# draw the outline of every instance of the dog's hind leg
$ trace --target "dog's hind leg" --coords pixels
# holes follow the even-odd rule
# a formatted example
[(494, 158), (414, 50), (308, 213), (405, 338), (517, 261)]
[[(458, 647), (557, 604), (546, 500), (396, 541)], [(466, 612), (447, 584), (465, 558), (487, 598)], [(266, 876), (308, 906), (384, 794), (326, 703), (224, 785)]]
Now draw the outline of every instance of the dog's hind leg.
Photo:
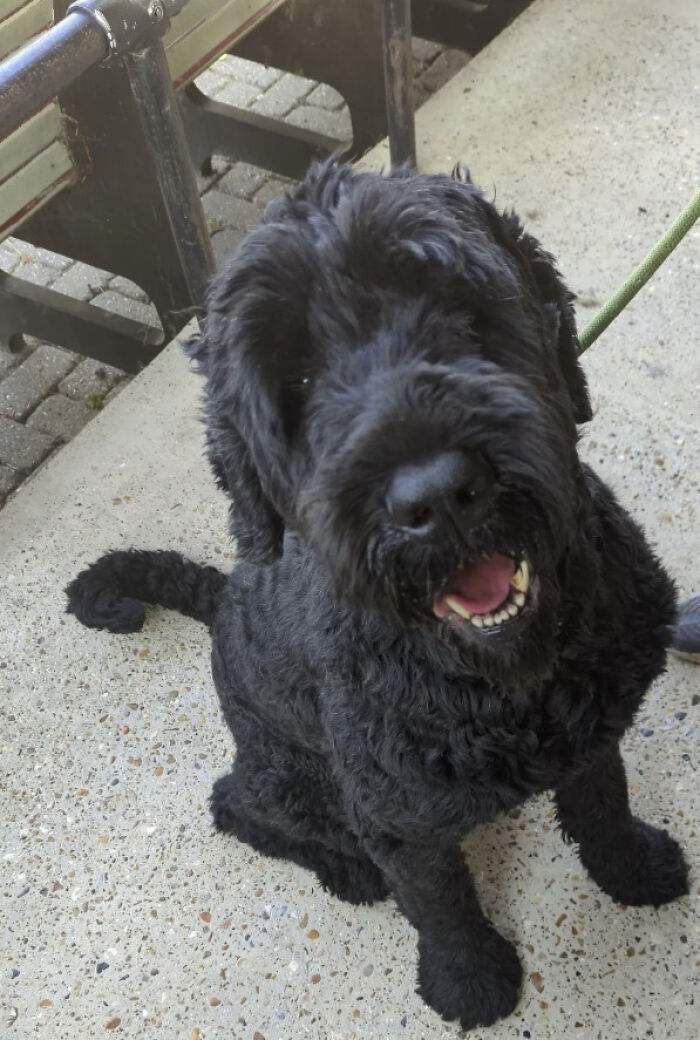
[(261, 853), (294, 862), (315, 872), (325, 890), (352, 904), (370, 904), (387, 896), (388, 890), (381, 872), (361, 850), (355, 837), (340, 817), (340, 807), (329, 796), (329, 786), (316, 786), (317, 778), (304, 773), (303, 766), (309, 755), (284, 748), (281, 756), (279, 744), (271, 754), (268, 745), (261, 745), (251, 754), (240, 750), (232, 772), (216, 780), (210, 801), (215, 826), (222, 832), (232, 833)]

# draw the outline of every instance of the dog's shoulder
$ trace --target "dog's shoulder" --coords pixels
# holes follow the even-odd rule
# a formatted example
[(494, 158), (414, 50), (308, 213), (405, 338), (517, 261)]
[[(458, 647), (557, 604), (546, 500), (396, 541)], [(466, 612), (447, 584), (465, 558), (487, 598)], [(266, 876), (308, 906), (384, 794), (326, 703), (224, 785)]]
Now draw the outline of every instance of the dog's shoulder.
[(641, 527), (617, 499), (614, 491), (589, 467), (585, 466), (584, 477), (590, 498), (590, 508), (575, 558), (570, 563), (557, 642), (556, 664), (545, 694), (552, 713), (557, 715), (575, 754), (593, 754), (600, 743), (620, 736), (631, 725), (649, 685), (664, 671), (676, 605), (675, 585), (646, 539)]
[(649, 543), (640, 525), (620, 502), (611, 487), (589, 466), (584, 466), (583, 471), (592, 506), (588, 530), (601, 566), (600, 591), (607, 591), (609, 601), (617, 603), (625, 617), (643, 614), (643, 625), (656, 627), (671, 624), (675, 616), (676, 592), (673, 581)]

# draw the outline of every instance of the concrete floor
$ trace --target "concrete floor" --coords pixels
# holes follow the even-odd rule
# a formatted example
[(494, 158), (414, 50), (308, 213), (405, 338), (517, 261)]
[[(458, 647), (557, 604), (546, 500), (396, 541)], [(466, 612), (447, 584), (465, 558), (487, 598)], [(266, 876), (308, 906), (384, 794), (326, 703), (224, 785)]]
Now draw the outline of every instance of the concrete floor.
[[(415, 936), (389, 903), (373, 909), (349, 908), (319, 891), (306, 871), (266, 859), (212, 832), (205, 805), (213, 778), (227, 767), (232, 748), (214, 705), (205, 630), (184, 618), (155, 613), (142, 634), (121, 638), (87, 631), (63, 615), (62, 587), (81, 565), (110, 547), (175, 547), (199, 560), (229, 563), (224, 504), (203, 465), (196, 382), (174, 344), (5, 507), (0, 518), (1, 585), (0, 748), (2, 754), (0, 999), (3, 1037), (61, 1040), (107, 1035), (174, 1040), (435, 1040), (459, 1036), (414, 996)], [(534, 7), (421, 110), (417, 127), (424, 167), (443, 170), (460, 157), (504, 205), (517, 203), (534, 231), (558, 256), (586, 318), (686, 201), (697, 169), (698, 133), (691, 121), (695, 70), (690, 57), (697, 26), (695, 0), (536, 0)], [(662, 910), (624, 910), (600, 894), (556, 833), (548, 800), (541, 799), (469, 839), (470, 853), (485, 908), (522, 954), (527, 978), (517, 1013), (479, 1037), (543, 1040), (689, 1040), (698, 1036), (700, 845), (697, 828), (700, 713), (700, 668), (673, 660), (624, 745), (634, 805), (647, 820), (667, 824), (688, 851), (692, 896)], [(698, 232), (585, 360), (598, 410), (582, 448), (642, 521), (686, 594), (700, 585), (697, 303)]]

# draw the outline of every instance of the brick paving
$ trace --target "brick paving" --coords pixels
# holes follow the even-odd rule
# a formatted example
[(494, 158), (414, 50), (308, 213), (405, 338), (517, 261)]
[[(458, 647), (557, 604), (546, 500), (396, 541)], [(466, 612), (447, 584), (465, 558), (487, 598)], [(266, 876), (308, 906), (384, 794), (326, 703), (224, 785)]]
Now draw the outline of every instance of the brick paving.
[[(119, 370), (27, 336), (22, 344), (0, 344), (0, 508), (14, 490), (77, 433), (130, 378)], [(217, 99), (344, 140), (350, 138), (350, 116), (341, 96), (331, 87), (226, 55), (197, 80), (201, 90)], [(26, 244), (17, 238), (0, 242), (0, 270), (134, 319), (158, 325), (157, 313), (141, 289), (126, 279)], [(214, 157), (211, 176), (197, 177), (217, 263), (233, 252), (250, 227), (254, 227), (267, 204), (291, 184), (286, 180), (250, 165)], [(420, 104), (466, 63), (467, 56), (418, 39), (414, 41), (416, 104)]]

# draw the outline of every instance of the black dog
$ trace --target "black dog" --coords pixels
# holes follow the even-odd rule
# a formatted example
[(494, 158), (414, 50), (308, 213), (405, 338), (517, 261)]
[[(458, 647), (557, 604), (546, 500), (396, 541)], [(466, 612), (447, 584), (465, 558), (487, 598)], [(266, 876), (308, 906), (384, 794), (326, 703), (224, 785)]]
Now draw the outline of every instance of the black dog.
[(587, 389), (577, 358), (573, 306), (551, 259), (512, 215), (501, 216), (476, 188), (459, 177), (358, 174), (336, 162), (314, 169), (295, 194), (274, 204), (211, 289), (203, 335), (190, 349), (205, 377), (208, 450), (218, 481), (231, 497), (231, 520), (241, 559), (230, 578), (169, 553), (113, 552), (83, 573), (69, 587), (69, 609), (86, 625), (133, 632), (144, 622), (143, 601), (179, 609), (213, 625), (213, 677), (238, 749), (232, 771), (217, 782), (210, 802), (216, 824), (261, 851), (310, 867), (329, 891), (356, 904), (393, 894), (419, 934), (419, 993), (436, 1011), (466, 1027), (490, 1023), (513, 1010), (522, 973), (515, 950), (484, 918), (459, 846), (465, 832), (545, 789), (553, 789), (563, 834), (578, 845), (582, 862), (603, 890), (622, 903), (659, 905), (687, 891), (686, 866), (673, 838), (632, 817), (619, 744), (650, 683), (663, 669), (675, 603), (673, 586), (637, 527), (598, 478), (577, 458), (577, 424), (591, 418)]

